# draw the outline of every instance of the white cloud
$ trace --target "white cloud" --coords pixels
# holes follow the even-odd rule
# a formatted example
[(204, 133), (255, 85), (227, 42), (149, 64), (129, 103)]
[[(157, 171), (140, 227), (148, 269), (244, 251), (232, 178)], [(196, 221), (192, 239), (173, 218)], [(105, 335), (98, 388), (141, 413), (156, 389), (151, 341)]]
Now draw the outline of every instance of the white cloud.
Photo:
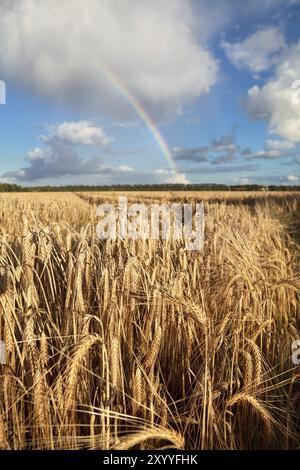
[(29, 182), (42, 181), (51, 178), (59, 179), (63, 177), (72, 177), (72, 178), (97, 175), (102, 178), (118, 178), (124, 175), (136, 173), (132, 167), (126, 165), (122, 165), (118, 167), (108, 165), (104, 163), (100, 157), (96, 156), (82, 159), (73, 146), (66, 144), (60, 140), (50, 139), (46, 145), (45, 150), (39, 158), (30, 159), (28, 166), (15, 171), (8, 172), (2, 175), (1, 178), (8, 179), (12, 181), (23, 182)]
[(241, 176), (236, 177), (232, 180), (236, 183), (242, 185), (246, 185), (251, 184), (251, 178), (247, 175), (243, 175)]
[(132, 173), (136, 171), (134, 168), (128, 165), (120, 165), (117, 169), (122, 173)]
[(64, 142), (73, 144), (90, 145), (96, 145), (105, 146), (109, 144), (112, 139), (108, 137), (102, 128), (94, 126), (91, 122), (87, 121), (79, 121), (77, 122), (65, 122), (53, 128), (53, 137), (54, 137)]
[(299, 181), (299, 177), (295, 175), (289, 175), (288, 174), (287, 179), (289, 182), (294, 182)]
[(270, 132), (275, 133), (291, 142), (295, 143), (300, 142), (300, 107), (299, 90), (292, 87), (293, 83), (299, 79), (300, 75), (300, 43), (290, 46), (283, 55), (280, 63), (277, 67), (274, 76), (267, 81), (262, 87), (256, 85), (249, 89), (247, 98), (245, 104), (250, 116), (257, 119), (263, 119), (267, 120)]
[(180, 153), (183, 149), (183, 148), (178, 146), (174, 146), (172, 149), (172, 150), (174, 154), (176, 153)]
[(272, 149), (266, 149), (264, 150), (260, 150), (256, 152), (254, 152), (251, 156), (251, 158), (278, 158), (284, 155), (278, 150)]
[(256, 73), (262, 72), (269, 69), (274, 64), (278, 63), (279, 58), (279, 54), (285, 46), (284, 36), (278, 28), (274, 27), (267, 28), (258, 30), (243, 41), (234, 43), (230, 43), (223, 40), (221, 44), (231, 62), (238, 68), (248, 68), (251, 72)]
[(268, 139), (266, 143), (266, 148), (270, 150), (290, 150), (294, 148), (295, 144), (292, 142), (291, 142), (284, 140), (280, 140)]
[(179, 172), (174, 171), (176, 170), (172, 170), (165, 168), (161, 169), (155, 169), (153, 173), (159, 177), (161, 183), (170, 184), (189, 184), (190, 182), (185, 173)]
[(28, 161), (32, 161), (36, 160), (41, 159), (44, 157), (44, 151), (41, 149), (37, 147), (29, 151), (28, 152), (26, 156), (26, 157)]
[(278, 180), (285, 183), (289, 183), (294, 184), (300, 181), (300, 178), (298, 176), (291, 174), (286, 176), (281, 176)]
[(193, 2), (189, 0), (172, 0), (167, 2), (159, 0), (84, 0), (54, 0), (50, 2), (37, 0), (16, 0), (0, 5), (0, 68), (10, 77), (46, 97), (91, 111), (104, 112), (115, 117), (126, 118), (132, 111), (122, 96), (128, 90), (149, 111), (159, 117), (180, 112), (183, 106), (198, 96), (209, 91), (211, 86), (216, 82), (218, 65), (214, 57), (199, 44), (194, 28), (196, 23), (193, 12)]
[(170, 172), (170, 170), (166, 169), (156, 169), (154, 172), (154, 174), (162, 176), (168, 176)]
[(185, 173), (174, 173), (169, 177), (165, 179), (165, 183), (168, 184), (189, 184), (190, 182)]

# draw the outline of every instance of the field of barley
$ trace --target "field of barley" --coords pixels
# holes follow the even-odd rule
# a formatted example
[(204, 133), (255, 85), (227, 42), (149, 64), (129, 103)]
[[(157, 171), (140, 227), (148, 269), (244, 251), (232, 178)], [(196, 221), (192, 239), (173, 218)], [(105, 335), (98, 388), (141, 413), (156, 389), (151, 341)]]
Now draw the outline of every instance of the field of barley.
[(205, 238), (203, 250), (186, 251), (184, 240), (99, 240), (96, 233), (96, 207), (103, 202), (117, 203), (118, 193), (91, 193), (36, 193), (0, 194), (0, 340), (4, 343), (6, 360), (0, 367), (0, 449), (151, 449), (174, 448), (190, 450), (203, 449), (300, 449), (300, 369), (292, 360), (292, 343), (300, 338), (300, 308), (299, 193), (155, 193), (131, 192), (127, 194), (129, 202), (205, 202)]

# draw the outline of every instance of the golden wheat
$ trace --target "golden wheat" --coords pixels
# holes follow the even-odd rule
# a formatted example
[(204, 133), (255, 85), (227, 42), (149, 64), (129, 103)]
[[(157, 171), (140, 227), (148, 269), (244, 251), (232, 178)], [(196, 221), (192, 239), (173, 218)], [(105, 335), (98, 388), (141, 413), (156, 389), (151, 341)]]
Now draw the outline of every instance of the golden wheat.
[(115, 449), (176, 447), (182, 449), (296, 449), (300, 446), (299, 396), (300, 376), (291, 358), (291, 343), (300, 338), (300, 265), (299, 246), (293, 230), (300, 202), (299, 193), (220, 193), (128, 192), (129, 203), (204, 202), (206, 215), (204, 248), (199, 251), (187, 251), (183, 240), (99, 240), (96, 233), (96, 206), (104, 201), (116, 204), (119, 193), (78, 193), (0, 194), (0, 340), (5, 342), (6, 364), (0, 364), (0, 449)]

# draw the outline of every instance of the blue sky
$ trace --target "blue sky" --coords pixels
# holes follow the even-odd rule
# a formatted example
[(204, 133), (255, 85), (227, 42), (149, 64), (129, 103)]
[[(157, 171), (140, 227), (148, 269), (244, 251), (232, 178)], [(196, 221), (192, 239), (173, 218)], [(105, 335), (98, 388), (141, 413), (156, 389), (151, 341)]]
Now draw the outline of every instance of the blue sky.
[[(159, 183), (217, 183), (300, 184), (300, 0), (253, 0), (247, 3), (242, 0), (171, 0), (167, 2), (142, 0), (87, 0), (83, 3), (78, 0), (53, 1), (23, 0), (3, 0), (0, 5), (0, 79), (6, 83), (6, 104), (0, 104), (0, 180), (24, 185), (69, 184)], [(145, 121), (154, 120), (161, 137), (160, 144)], [(167, 144), (168, 150), (162, 148), (162, 140)]]

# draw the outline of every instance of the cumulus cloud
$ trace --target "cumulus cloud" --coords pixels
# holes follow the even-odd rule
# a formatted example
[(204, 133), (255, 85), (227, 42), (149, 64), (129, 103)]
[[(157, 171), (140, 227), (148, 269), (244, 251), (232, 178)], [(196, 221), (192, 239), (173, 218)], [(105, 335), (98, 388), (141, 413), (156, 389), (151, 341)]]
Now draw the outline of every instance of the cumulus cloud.
[(27, 152), (26, 158), (28, 161), (32, 161), (40, 159), (44, 157), (44, 150), (41, 149), (37, 147)]
[(285, 41), (284, 36), (278, 28), (274, 27), (268, 27), (270, 28), (259, 29), (243, 41), (239, 42), (231, 43), (224, 41), (220, 43), (230, 61), (238, 68), (246, 68), (255, 73), (259, 73), (267, 70), (279, 61), (281, 52), (285, 46)]
[(159, 117), (180, 112), (183, 106), (201, 94), (208, 92), (217, 79), (218, 63), (211, 53), (199, 44), (196, 32), (192, 0), (173, 0), (169, 2), (158, 0), (89, 0), (53, 0), (49, 2), (37, 0), (14, 0), (0, 5), (0, 67), (7, 76), (46, 97), (81, 108), (105, 112), (121, 118), (128, 116), (130, 107), (120, 96), (130, 93), (149, 111)]
[(19, 170), (5, 173), (1, 177), (19, 182), (31, 182), (40, 181), (51, 178), (73, 177), (80, 176), (80, 177), (98, 175), (104, 177), (114, 176), (115, 177), (126, 174), (132, 174), (135, 170), (131, 167), (122, 165), (118, 167), (114, 167), (104, 164), (101, 158), (96, 156), (82, 160), (74, 148), (64, 144), (51, 142), (51, 145), (45, 157), (34, 160), (30, 162), (30, 166), (23, 168)]
[(300, 74), (300, 41), (298, 43), (289, 47), (282, 56), (280, 64), (276, 68), (274, 75), (261, 87), (255, 85), (248, 90), (248, 95), (245, 101), (245, 105), (249, 115), (255, 119), (263, 119), (267, 121), (269, 126), (269, 131), (278, 135), (290, 142), (296, 143), (300, 142), (300, 84), (299, 80)]
[(162, 183), (169, 184), (189, 184), (190, 182), (185, 173), (177, 172), (173, 170), (167, 169), (158, 169), (154, 171), (154, 175), (158, 176), (160, 178), (160, 182)]
[(53, 133), (51, 138), (56, 138), (66, 143), (84, 145), (94, 145), (105, 146), (109, 144), (112, 140), (112, 138), (108, 137), (102, 128), (95, 126), (91, 122), (87, 121), (80, 121), (76, 122), (64, 122), (52, 128)]
[(99, 145), (106, 146), (109, 140), (104, 131), (100, 128), (96, 127), (85, 121), (65, 123), (59, 125), (50, 127), (51, 131), (49, 135), (44, 135), (40, 140), (45, 144), (42, 149), (37, 147), (27, 152), (26, 159), (29, 163), (29, 166), (1, 175), (4, 178), (20, 182), (31, 182), (53, 178), (85, 176), (89, 175), (116, 176), (135, 173), (135, 169), (128, 165), (122, 165), (114, 167), (106, 165), (99, 156), (95, 156), (83, 159), (77, 151), (77, 145)]
[(30, 159), (30, 165), (19, 170), (6, 173), (1, 177), (13, 179), (19, 182), (31, 182), (37, 180), (41, 180), (49, 178), (58, 178), (66, 176), (71, 176), (82, 175), (80, 176), (111, 172), (112, 170), (104, 165), (99, 157), (94, 157), (82, 160), (74, 148), (62, 142), (53, 140), (49, 142), (48, 148), (38, 158)]

